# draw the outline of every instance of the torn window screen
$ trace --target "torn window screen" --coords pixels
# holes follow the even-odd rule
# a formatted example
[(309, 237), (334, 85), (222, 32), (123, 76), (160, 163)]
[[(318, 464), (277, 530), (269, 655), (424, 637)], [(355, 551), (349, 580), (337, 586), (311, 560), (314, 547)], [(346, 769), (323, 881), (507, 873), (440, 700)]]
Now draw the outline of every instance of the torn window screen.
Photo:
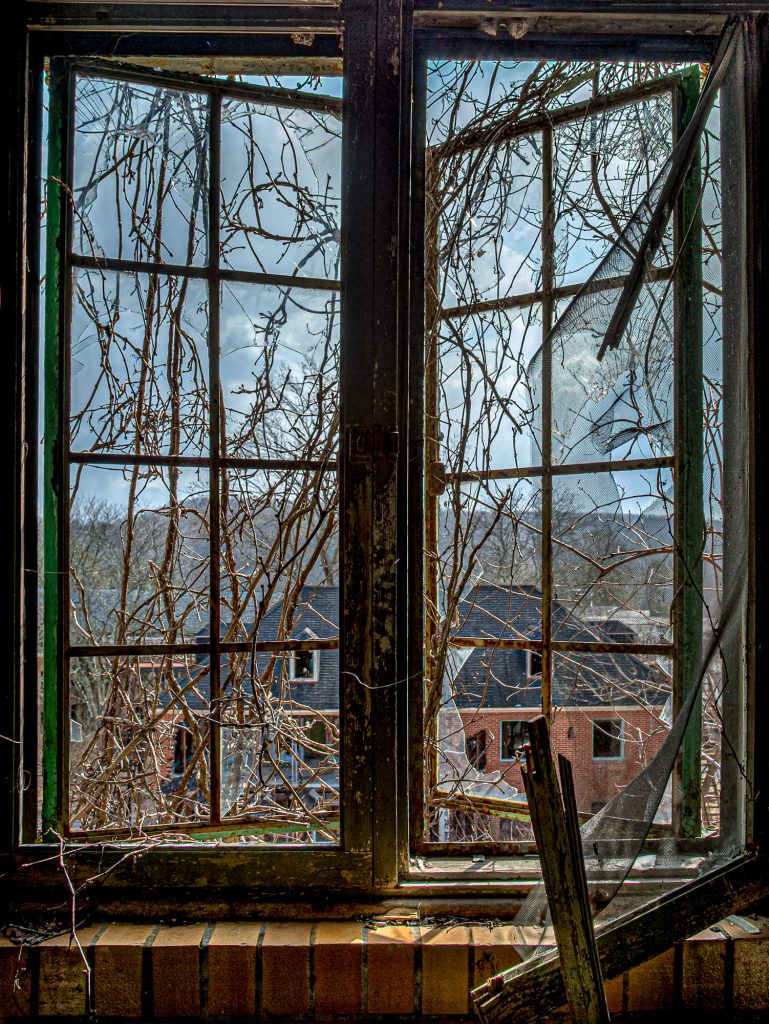
[[(425, 841), (503, 843), (532, 837), (522, 817), (520, 769), (502, 758), (500, 721), (546, 714), (556, 747), (574, 762), (578, 807), (585, 818), (619, 792), (653, 758), (668, 732), (667, 701), (681, 702), (706, 630), (721, 605), (723, 408), (721, 348), (719, 125), (717, 108), (709, 119), (686, 183), (697, 195), (684, 225), (664, 231), (621, 344), (599, 361), (600, 325), (545, 337), (647, 197), (691, 114), (704, 74), (699, 66), (439, 62), (428, 66), (425, 253), (426, 357), (426, 600), (427, 632)], [(715, 662), (706, 676), (696, 767), (685, 780), (690, 802), (678, 798), (669, 827), (693, 834), (719, 832), (721, 665)], [(442, 715), (495, 738), (487, 749), (488, 802), (468, 799), (479, 783), (475, 769), (446, 776)], [(623, 758), (596, 767), (591, 758), (592, 724), (611, 713), (623, 724)], [(685, 424), (676, 366), (695, 348), (699, 366)], [(599, 300), (612, 310), (628, 273), (626, 264), (595, 285)], [(700, 438), (693, 483), (684, 486), (676, 468), (693, 431)], [(675, 604), (685, 576), (697, 592), (686, 617)], [(697, 266), (684, 314), (680, 266)], [(534, 651), (543, 660), (541, 677), (530, 678), (525, 657)], [(692, 533), (700, 543), (692, 560)]]
[[(55, 272), (56, 225), (50, 217), (45, 422), (46, 470), (52, 482), (43, 511), (46, 567), (44, 705), (47, 724), (42, 825), (72, 835), (207, 832), (241, 843), (332, 844), (338, 842), (339, 762), (337, 483), (341, 99), (337, 82), (307, 78), (255, 83), (176, 78), (97, 65), (56, 62), (51, 71), (49, 177), (62, 185), (49, 195), (49, 210), (59, 200), (67, 239), (60, 275)], [(63, 700), (78, 730), (50, 726)], [(68, 424), (69, 444), (57, 436), (58, 421)], [(59, 157), (62, 137), (73, 168)]]

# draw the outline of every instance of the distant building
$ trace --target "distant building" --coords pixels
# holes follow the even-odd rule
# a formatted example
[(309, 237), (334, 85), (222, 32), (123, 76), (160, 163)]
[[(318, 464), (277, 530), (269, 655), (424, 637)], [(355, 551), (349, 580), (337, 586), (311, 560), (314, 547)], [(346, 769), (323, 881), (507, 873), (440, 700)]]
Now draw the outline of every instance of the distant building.
[[(612, 653), (612, 645), (636, 643), (633, 615), (600, 622), (583, 620), (569, 604), (553, 603), (553, 631), (557, 641), (599, 643), (606, 649), (595, 652), (555, 652), (553, 660), (553, 746), (572, 760), (579, 811), (593, 813), (631, 780), (655, 754), (667, 733), (662, 711), (670, 695), (670, 678), (660, 660), (626, 652)], [(522, 793), (519, 757), (528, 738), (526, 722), (541, 712), (542, 655), (538, 650), (512, 647), (516, 642), (541, 642), (541, 592), (533, 586), (478, 585), (459, 602), (450, 628), (452, 657), (448, 660), (441, 715), (459, 713), (464, 733), (465, 755), (470, 766), (485, 775), (499, 777)], [(269, 691), (297, 726), (293, 743), (273, 753), (281, 765), (280, 772), (259, 772), (277, 802), (290, 797), (291, 786), (329, 791), (338, 785), (338, 759), (328, 754), (339, 719), (339, 650), (304, 647), (300, 650), (255, 652), (247, 669), (258, 679), (272, 678)], [(302, 589), (288, 629), (282, 601), (277, 601), (264, 616), (258, 631), (258, 641), (338, 639), (339, 588), (330, 586), (309, 586)], [(166, 786), (195, 785), (188, 768), (195, 748), (184, 714), (206, 715), (210, 706), (209, 677), (205, 674), (178, 699), (167, 693), (163, 699), (169, 708), (179, 704), (168, 720)], [(275, 742), (273, 735), (227, 728), (222, 761), (225, 799), (237, 804), (239, 779), (252, 775), (261, 744)], [(223, 666), (223, 721), (227, 721), (227, 676)], [(207, 623), (201, 623), (200, 638), (207, 636)], [(202, 654), (197, 662), (202, 668), (208, 657)], [(478, 646), (462, 644), (472, 637)]]
[[(600, 625), (580, 619), (570, 607), (553, 602), (553, 633), (558, 641), (606, 644), (606, 652), (553, 653), (553, 747), (572, 761), (578, 810), (594, 813), (632, 779), (655, 754), (668, 730), (660, 716), (670, 695), (670, 679), (659, 660), (630, 653), (610, 653), (611, 644), (637, 642), (632, 626), (615, 618)], [(542, 658), (539, 652), (493, 645), (507, 641), (541, 641), (541, 594), (537, 588), (525, 586), (505, 588), (481, 584), (460, 601), (452, 636), (457, 641), (480, 637), (488, 646), (471, 648), (453, 680), (452, 689), (465, 732), (469, 762), (485, 773), (501, 772), (505, 781), (523, 791), (519, 763), (521, 750), (528, 739), (526, 722), (541, 713)]]

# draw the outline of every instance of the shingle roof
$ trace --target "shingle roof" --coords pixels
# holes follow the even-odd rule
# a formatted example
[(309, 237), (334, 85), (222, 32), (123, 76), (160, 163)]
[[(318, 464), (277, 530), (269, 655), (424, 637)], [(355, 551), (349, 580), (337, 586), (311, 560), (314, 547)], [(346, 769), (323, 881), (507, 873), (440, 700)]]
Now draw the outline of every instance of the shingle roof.
[[(643, 700), (659, 706), (669, 695), (669, 679), (654, 660), (630, 654), (556, 652), (554, 659), (553, 701), (556, 706), (606, 706)], [(453, 657), (454, 697), (459, 708), (533, 708), (541, 706), (541, 679), (525, 650), (488, 647), (469, 650), (455, 647)], [(541, 590), (532, 586), (500, 586), (485, 584), (474, 587), (457, 605), (453, 618), (451, 636), (490, 639), (541, 639)], [(339, 587), (318, 585), (301, 588), (292, 624), (287, 633), (283, 625), (283, 601), (278, 599), (266, 613), (258, 630), (258, 640), (277, 640), (281, 636), (296, 639), (338, 637)], [(318, 711), (334, 711), (339, 709), (339, 656), (337, 650), (320, 650), (315, 653), (316, 680), (288, 681), (288, 664), (283, 674), (283, 697)], [(625, 624), (615, 618), (599, 625), (580, 619), (570, 607), (556, 601), (553, 605), (553, 626), (560, 640), (607, 642), (632, 639)], [(209, 700), (209, 679), (203, 676), (195, 688), (186, 690), (185, 703), (193, 710), (205, 710)], [(263, 673), (269, 668), (270, 654), (256, 654), (256, 673)], [(113, 594), (106, 591), (96, 604), (106, 609)], [(208, 622), (201, 622), (198, 636), (204, 643), (208, 633)], [(277, 689), (282, 667), (279, 660), (274, 671)], [(197, 663), (203, 665), (208, 657), (202, 653)]]
[[(553, 703), (557, 706), (605, 706), (632, 702), (642, 699), (653, 704), (663, 704), (669, 695), (669, 680), (653, 659), (649, 660), (630, 654), (556, 652), (554, 656)], [(541, 707), (541, 676), (529, 672), (528, 651), (487, 647), (472, 649), (457, 672), (454, 685), (457, 707), (532, 708)], [(502, 587), (491, 585), (478, 585), (459, 602), (452, 635), (458, 637), (478, 637), (486, 639), (541, 639), (541, 590), (531, 586)], [(616, 628), (606, 629), (583, 621), (567, 606), (553, 602), (553, 626), (560, 640), (610, 642), (618, 640)]]
[[(272, 641), (284, 638), (301, 640), (315, 638), (338, 637), (339, 605), (339, 587), (309, 586), (301, 588), (291, 628), (287, 631), (282, 627), (283, 615), (283, 601), (277, 598), (264, 617), (258, 630), (257, 640)], [(284, 700), (293, 701), (319, 711), (334, 711), (339, 709), (339, 659), (337, 650), (315, 650), (315, 666), (317, 678), (312, 680), (292, 681), (288, 679), (290, 654), (281, 655), (275, 666), (273, 691), (277, 691), (284, 659), (286, 667), (282, 695)], [(202, 678), (194, 690), (185, 692), (185, 704), (193, 710), (206, 710), (210, 697), (210, 684), (207, 676)], [(256, 653), (255, 675), (261, 674), (268, 670), (272, 655), (267, 653)], [(209, 626), (206, 622), (199, 635), (202, 643), (207, 639)], [(205, 653), (198, 657), (198, 664), (205, 664), (209, 658)], [(226, 669), (222, 669), (222, 682), (226, 687)], [(252, 628), (245, 624), (244, 633), (249, 634)]]

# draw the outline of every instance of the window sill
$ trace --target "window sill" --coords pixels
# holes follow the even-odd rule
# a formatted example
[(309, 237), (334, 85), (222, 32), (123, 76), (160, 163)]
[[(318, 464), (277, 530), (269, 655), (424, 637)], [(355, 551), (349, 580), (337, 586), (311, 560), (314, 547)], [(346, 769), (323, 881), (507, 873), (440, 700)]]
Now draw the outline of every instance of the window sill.
[[(387, 916), (354, 921), (273, 921), (198, 923), (181, 926), (109, 923), (84, 927), (77, 933), (91, 972), (92, 1008), (98, 1016), (126, 1019), (211, 1018), (258, 1019), (271, 1017), (333, 1019), (371, 1015), (414, 1020), (426, 1015), (463, 1020), (471, 1017), (470, 990), (517, 962), (514, 927), (488, 921), (443, 924), (394, 922)], [(769, 952), (769, 922), (757, 917), (753, 934), (734, 923), (722, 922), (605, 985), (611, 1014), (672, 1010), (764, 1009), (769, 1007), (769, 980), (765, 968)], [(88, 1012), (84, 962), (67, 933), (30, 947), (0, 938), (0, 1017), (79, 1017)]]

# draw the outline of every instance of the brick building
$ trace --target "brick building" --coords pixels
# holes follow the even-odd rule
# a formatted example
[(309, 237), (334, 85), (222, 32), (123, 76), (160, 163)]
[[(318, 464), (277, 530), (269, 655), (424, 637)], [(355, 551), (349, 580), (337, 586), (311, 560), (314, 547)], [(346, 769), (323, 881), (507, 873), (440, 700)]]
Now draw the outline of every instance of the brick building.
[[(654, 661), (622, 650), (612, 654), (612, 646), (635, 641), (633, 626), (615, 619), (603, 625), (585, 621), (565, 604), (554, 602), (554, 633), (564, 641), (600, 643), (605, 651), (560, 653), (554, 659), (553, 688), (553, 747), (572, 761), (579, 811), (594, 812), (627, 784), (654, 756), (667, 733), (664, 709), (670, 695), (670, 678), (662, 658)], [(504, 588), (480, 584), (460, 602), (452, 638), (458, 649), (471, 637), (485, 645), (471, 648), (451, 684), (451, 695), (463, 722), (468, 758), (475, 767), (489, 774), (499, 772), (507, 783), (523, 791), (518, 757), (528, 738), (526, 722), (541, 713), (541, 658), (536, 649), (502, 647), (502, 642), (535, 642), (541, 640), (540, 591), (530, 586)]]

